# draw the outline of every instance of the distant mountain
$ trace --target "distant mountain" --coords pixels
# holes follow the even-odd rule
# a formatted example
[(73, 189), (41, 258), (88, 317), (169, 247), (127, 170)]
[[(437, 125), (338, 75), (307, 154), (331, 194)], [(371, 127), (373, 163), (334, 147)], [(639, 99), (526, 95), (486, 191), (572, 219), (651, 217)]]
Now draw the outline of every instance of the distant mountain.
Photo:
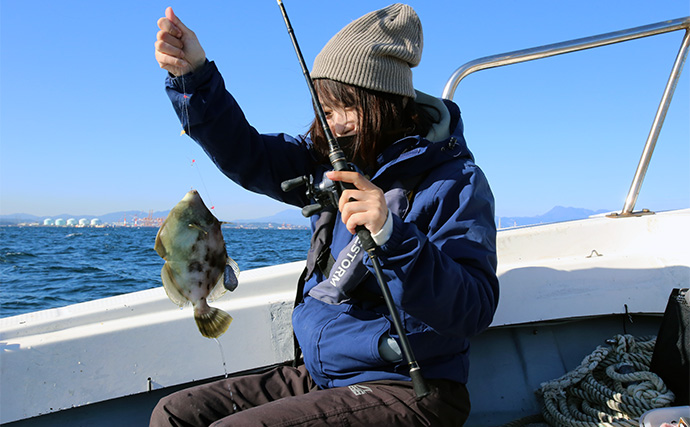
[(601, 209), (596, 211), (580, 208), (556, 206), (544, 214), (530, 217), (496, 217), (496, 223), (502, 228), (549, 223), (568, 221), (588, 218), (593, 215), (611, 212), (613, 210), (605, 210)]
[(4, 215), (0, 215), (0, 225), (15, 225), (21, 223), (29, 223), (42, 222), (43, 218), (34, 215), (23, 213), (16, 213), (18, 214)]

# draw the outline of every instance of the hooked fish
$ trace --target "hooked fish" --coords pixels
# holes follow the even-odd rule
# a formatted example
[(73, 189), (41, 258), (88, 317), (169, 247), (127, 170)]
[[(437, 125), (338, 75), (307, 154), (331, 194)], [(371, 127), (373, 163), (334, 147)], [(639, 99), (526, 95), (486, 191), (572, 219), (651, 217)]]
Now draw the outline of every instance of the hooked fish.
[(161, 270), (162, 283), (170, 300), (181, 307), (189, 303), (193, 304), (195, 321), (202, 335), (209, 338), (216, 338), (226, 332), (233, 319), (229, 314), (219, 309), (208, 306), (208, 302), (217, 299), (228, 290), (234, 290), (238, 283), (239, 268), (236, 262), (228, 257), (221, 229), (221, 223), (207, 208), (196, 190), (191, 190), (184, 197), (170, 212), (158, 231), (153, 249), (166, 261)]

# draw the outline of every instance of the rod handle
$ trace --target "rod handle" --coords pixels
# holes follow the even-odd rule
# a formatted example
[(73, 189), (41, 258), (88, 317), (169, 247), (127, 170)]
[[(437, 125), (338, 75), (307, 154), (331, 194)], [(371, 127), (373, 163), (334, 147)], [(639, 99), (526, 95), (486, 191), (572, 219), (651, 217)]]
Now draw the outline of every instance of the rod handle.
[[(361, 243), (364, 250), (369, 252), (376, 248), (377, 246), (371, 235), (371, 233), (364, 225), (358, 225), (355, 229), (357, 235)], [(346, 182), (340, 182), (340, 195), (344, 189), (357, 189), (353, 184)], [(350, 199), (350, 201), (354, 201), (354, 199)], [(347, 170), (351, 170), (349, 167)]]
[(416, 366), (411, 368), (409, 373), (413, 384), (413, 388), (417, 397), (420, 398), (427, 396), (430, 392), (430, 391), (422, 375), (420, 368)]

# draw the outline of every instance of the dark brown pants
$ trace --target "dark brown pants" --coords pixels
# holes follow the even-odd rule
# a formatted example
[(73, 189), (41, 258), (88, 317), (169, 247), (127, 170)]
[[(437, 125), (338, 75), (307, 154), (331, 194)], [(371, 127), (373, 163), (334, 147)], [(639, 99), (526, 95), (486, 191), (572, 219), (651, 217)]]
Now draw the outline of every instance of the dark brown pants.
[(420, 399), (416, 397), (410, 381), (376, 381), (345, 387), (321, 390), (316, 387), (303, 365), (297, 368), (282, 366), (265, 373), (226, 379), (176, 392), (162, 399), (152, 413), (150, 426), (333, 426), (458, 426), (462, 426), (470, 411), (469, 396), (465, 385), (445, 380), (428, 380), (432, 393)]

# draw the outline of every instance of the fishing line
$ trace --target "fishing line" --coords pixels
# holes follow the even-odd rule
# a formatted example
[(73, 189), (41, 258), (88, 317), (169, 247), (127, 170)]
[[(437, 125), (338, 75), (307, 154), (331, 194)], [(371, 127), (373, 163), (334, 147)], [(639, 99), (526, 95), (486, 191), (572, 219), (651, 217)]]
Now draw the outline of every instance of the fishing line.
[(224, 371), (224, 377), (227, 379), (229, 375), (227, 368), (226, 362), (222, 345), (218, 339), (219, 338), (213, 338), (219, 346), (223, 369)]
[[(182, 111), (183, 118), (182, 123), (182, 129), (179, 136), (188, 135), (191, 139), (191, 130), (189, 109), (189, 105), (191, 97), (191, 94), (188, 95), (186, 90), (185, 79), (181, 78), (183, 96)], [(204, 190), (204, 198), (210, 202), (210, 210), (213, 212), (215, 205), (206, 185), (200, 170), (191, 152), (188, 157), (192, 157), (190, 166), (196, 170)], [(185, 122), (187, 125), (187, 129), (185, 129)]]
[[(186, 91), (185, 79), (181, 78), (182, 87), (183, 93), (183, 117), (182, 130), (180, 136), (184, 135), (186, 132), (191, 138), (191, 130), (189, 122), (189, 97)], [(189, 132), (187, 132), (184, 126), (185, 121), (186, 121)]]

